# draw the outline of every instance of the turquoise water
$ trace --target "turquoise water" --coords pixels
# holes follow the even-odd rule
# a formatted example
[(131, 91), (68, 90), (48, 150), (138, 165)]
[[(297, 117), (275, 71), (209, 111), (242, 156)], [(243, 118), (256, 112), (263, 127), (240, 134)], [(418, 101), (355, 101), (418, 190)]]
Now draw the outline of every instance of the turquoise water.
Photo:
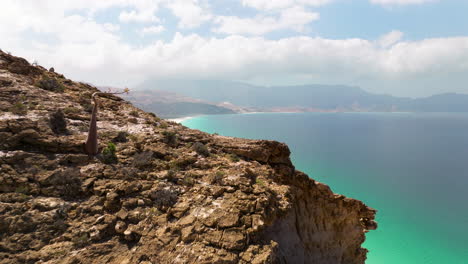
[(297, 169), (304, 171), (311, 177), (330, 186), (334, 192), (364, 201), (368, 205), (378, 210), (377, 220), (379, 224), (378, 230), (369, 232), (364, 246), (370, 250), (366, 263), (371, 264), (464, 264), (468, 263), (468, 114), (426, 113), (422, 114), (406, 113), (303, 113), (297, 114), (274, 113), (270, 114), (253, 114), (206, 116), (189, 119), (182, 123), (188, 127), (222, 135), (258, 139), (271, 139), (287, 143), (291, 147), (293, 161)]

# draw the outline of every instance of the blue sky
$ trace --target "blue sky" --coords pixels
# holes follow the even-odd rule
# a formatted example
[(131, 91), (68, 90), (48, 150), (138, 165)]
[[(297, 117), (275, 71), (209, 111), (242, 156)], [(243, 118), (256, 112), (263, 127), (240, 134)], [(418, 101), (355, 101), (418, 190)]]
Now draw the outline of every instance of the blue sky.
[(379, 5), (371, 4), (367, 1), (363, 0), (337, 2), (318, 9), (321, 14), (321, 18), (315, 25), (316, 31), (318, 35), (328, 38), (344, 38), (355, 37), (369, 39), (375, 39), (383, 34), (392, 30), (399, 30), (405, 33), (405, 39), (414, 40), (438, 37), (464, 36), (468, 35), (468, 18), (466, 14), (468, 9), (468, 1), (458, 0), (448, 0), (417, 5), (389, 6), (383, 7)]
[(39, 63), (47, 67), (53, 66), (71, 78), (91, 82), (98, 85), (133, 86), (149, 78), (237, 80), (262, 85), (280, 85), (313, 83), (330, 84), (347, 84), (361, 87), (371, 92), (416, 97), (448, 92), (468, 93), (468, 19), (465, 14), (468, 9), (468, 1), (460, 0), (155, 0), (103, 0), (99, 1), (57, 0), (4, 0), (0, 14), (0, 48)]

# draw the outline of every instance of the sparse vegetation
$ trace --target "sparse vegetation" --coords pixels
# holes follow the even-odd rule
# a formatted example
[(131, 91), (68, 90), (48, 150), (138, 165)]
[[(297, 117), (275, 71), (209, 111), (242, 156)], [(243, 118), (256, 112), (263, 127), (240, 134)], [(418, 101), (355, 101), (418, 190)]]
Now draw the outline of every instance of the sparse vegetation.
[(195, 142), (197, 143), (194, 143), (192, 148), (200, 155), (207, 157), (211, 154), (210, 153), (208, 149), (204, 144), (200, 142)]
[(102, 161), (107, 164), (113, 164), (117, 163), (116, 148), (115, 144), (111, 142), (109, 142), (106, 148), (103, 149), (102, 154)]
[(160, 122), (158, 121), (162, 120), (153, 113), (151, 112), (147, 113), (153, 117), (155, 122)]
[(139, 115), (138, 111), (134, 110), (130, 111), (129, 115), (136, 117), (139, 117)]
[(147, 216), (150, 217), (154, 217), (159, 215), (162, 213), (156, 208), (152, 207), (148, 209), (147, 212)]
[(49, 117), (49, 124), (53, 132), (57, 134), (63, 134), (67, 132), (67, 124), (64, 115), (64, 114), (60, 109), (55, 112), (51, 113)]
[(168, 170), (165, 176), (165, 179), (170, 182), (175, 183), (177, 182), (177, 174), (178, 170), (174, 169), (169, 169), (171, 170)]
[(189, 166), (195, 163), (198, 160), (194, 157), (187, 156), (189, 157), (184, 157), (171, 161), (169, 165), (170, 167), (170, 168), (178, 170), (184, 170)]
[(210, 178), (210, 183), (213, 184), (222, 184), (222, 181), (225, 175), (225, 172), (220, 170), (219, 170), (212, 174)]
[(137, 168), (143, 168), (149, 165), (151, 165), (153, 158), (153, 152), (151, 151), (146, 151), (144, 152), (138, 153), (134, 155), (132, 165)]
[(177, 136), (175, 132), (169, 131), (168, 132), (167, 130), (162, 132), (163, 138), (163, 142), (170, 145), (176, 145), (177, 143)]
[(145, 124), (151, 125), (155, 125), (155, 122), (150, 119), (145, 119)]
[(93, 106), (93, 105), (89, 103), (86, 103), (82, 105), (83, 108), (85, 112), (90, 113), (92, 112)]
[(36, 82), (35, 85), (37, 87), (46, 90), (54, 92), (63, 92), (65, 89), (64, 85), (59, 81), (44, 74), (41, 79)]
[(161, 189), (156, 191), (155, 191), (151, 194), (151, 198), (153, 199), (154, 204), (157, 208), (161, 209), (164, 207), (170, 207), (174, 205), (177, 201), (178, 199), (178, 194), (171, 190)]
[(227, 156), (230, 161), (235, 162), (239, 162), (240, 160), (239, 156), (235, 155), (237, 154), (230, 153), (232, 154), (228, 154), (228, 156)]
[(81, 234), (76, 236), (72, 238), (72, 242), (75, 246), (80, 247), (81, 247), (85, 246), (88, 242), (89, 240), (88, 235), (87, 233), (83, 233)]
[(261, 179), (257, 178), (256, 180), (256, 184), (260, 185), (261, 186), (265, 186), (265, 182)]
[(139, 123), (138, 122), (138, 120), (134, 117), (131, 118), (130, 119), (129, 117), (128, 122), (135, 124)]
[(15, 191), (16, 193), (27, 194), (29, 192), (29, 188), (26, 186), (23, 185), (16, 187)]
[(117, 142), (124, 143), (128, 141), (127, 137), (130, 135), (126, 132), (124, 131), (119, 131), (117, 135), (118, 136), (115, 136), (112, 140), (113, 142)]
[(183, 185), (191, 187), (195, 185), (195, 180), (193, 176), (194, 175), (188, 174), (186, 174), (183, 179)]
[(20, 102), (19, 102), (17, 103), (16, 103), (9, 109), (11, 113), (18, 115), (26, 115), (28, 110), (27, 106)]
[(138, 141), (138, 136), (134, 134), (129, 134), (128, 137), (131, 141), (135, 142)]
[(63, 109), (63, 113), (68, 114), (76, 114), (81, 112), (80, 109), (79, 109), (75, 107), (67, 107)]

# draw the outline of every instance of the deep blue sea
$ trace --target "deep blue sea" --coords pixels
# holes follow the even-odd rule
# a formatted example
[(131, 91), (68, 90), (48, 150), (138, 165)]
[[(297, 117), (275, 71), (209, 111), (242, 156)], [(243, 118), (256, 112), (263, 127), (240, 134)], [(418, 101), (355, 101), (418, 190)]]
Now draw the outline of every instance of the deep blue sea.
[(334, 192), (364, 201), (368, 205), (378, 210), (377, 220), (379, 224), (378, 230), (369, 232), (364, 246), (370, 250), (366, 264), (468, 264), (468, 114), (436, 113), (263, 113), (196, 117), (182, 122), (188, 127), (222, 135), (256, 139), (271, 139), (287, 143), (292, 151), (292, 160), (297, 169), (304, 171), (313, 179), (328, 184)]

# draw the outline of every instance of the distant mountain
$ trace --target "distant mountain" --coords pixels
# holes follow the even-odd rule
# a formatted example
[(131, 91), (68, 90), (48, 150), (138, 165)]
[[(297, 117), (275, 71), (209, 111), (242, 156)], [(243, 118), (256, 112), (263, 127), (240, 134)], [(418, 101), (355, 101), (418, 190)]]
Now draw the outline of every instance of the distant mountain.
[(414, 99), (369, 93), (357, 87), (342, 85), (312, 85), (290, 86), (276, 86), (270, 87), (249, 85), (245, 83), (226, 81), (200, 80), (153, 80), (142, 83), (138, 89), (170, 91), (188, 96), (196, 99), (218, 103), (227, 103), (243, 107), (253, 107), (263, 111), (278, 111), (282, 109), (290, 109), (300, 111), (405, 111), (428, 112), (468, 112), (468, 94), (444, 94), (423, 98)]
[(192, 98), (172, 92), (152, 90), (153, 91), (142, 91), (134, 90), (128, 95), (121, 96), (146, 111), (157, 113), (161, 118), (175, 118), (183, 116), (202, 115), (227, 114), (235, 113), (236, 112), (227, 107), (219, 106), (213, 103), (205, 102), (201, 100)]
[(400, 106), (403, 108), (408, 109), (408, 111), (423, 112), (468, 112), (468, 95), (463, 94), (449, 93), (431, 96), (426, 98), (422, 98), (416, 99), (410, 101), (405, 105)]

